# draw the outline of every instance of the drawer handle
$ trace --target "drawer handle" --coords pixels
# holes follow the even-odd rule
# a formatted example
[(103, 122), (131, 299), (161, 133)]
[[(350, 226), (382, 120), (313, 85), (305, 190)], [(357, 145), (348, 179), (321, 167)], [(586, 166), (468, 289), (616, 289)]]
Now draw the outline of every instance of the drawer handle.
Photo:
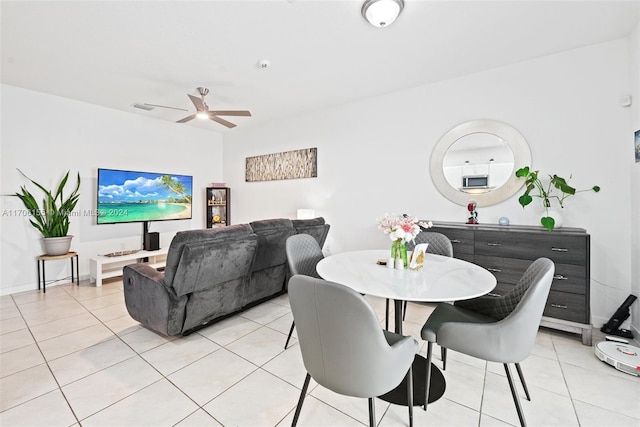
[(560, 248), (552, 247), (551, 250), (557, 252), (567, 252), (570, 250), (565, 248)]
[(503, 295), (496, 293), (489, 293), (486, 295), (493, 297), (500, 297)]
[(569, 306), (557, 304), (551, 304), (552, 307), (556, 308), (567, 309), (568, 307)]
[(499, 272), (503, 271), (501, 269), (491, 268), (486, 268), (488, 271), (493, 272)]
[(501, 246), (501, 244), (497, 243), (487, 243), (487, 246)]
[(457, 239), (451, 239), (451, 241), (450, 239), (451, 243), (455, 244), (456, 243), (460, 243), (461, 241)]
[(556, 280), (568, 280), (568, 278), (567, 277), (560, 274), (556, 274), (558, 275), (554, 275), (553, 279)]

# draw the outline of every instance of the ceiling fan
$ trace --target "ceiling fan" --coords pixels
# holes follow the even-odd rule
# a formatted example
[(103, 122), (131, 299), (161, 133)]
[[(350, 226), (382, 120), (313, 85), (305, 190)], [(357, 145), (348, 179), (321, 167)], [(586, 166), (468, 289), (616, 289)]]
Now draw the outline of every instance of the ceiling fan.
[[(177, 121), (176, 123), (184, 123), (194, 119), (194, 118), (209, 119), (230, 128), (236, 127), (236, 124), (230, 122), (218, 116), (251, 116), (251, 112), (244, 110), (210, 110), (204, 98), (209, 92), (208, 88), (198, 87), (197, 89), (201, 97), (199, 98), (190, 94), (186, 94), (190, 98), (196, 109), (195, 113)], [(183, 109), (171, 107), (165, 107), (166, 108), (171, 108), (186, 111), (188, 111)], [(145, 104), (151, 106), (164, 107), (159, 105)]]

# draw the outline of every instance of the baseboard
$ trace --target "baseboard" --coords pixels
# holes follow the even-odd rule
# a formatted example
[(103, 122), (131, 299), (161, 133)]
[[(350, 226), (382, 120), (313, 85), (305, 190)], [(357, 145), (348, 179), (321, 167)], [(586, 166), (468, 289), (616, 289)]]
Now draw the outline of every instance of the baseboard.
[[(4, 288), (0, 289), (0, 296), (4, 296), (24, 292), (38, 290), (38, 285), (35, 281), (34, 283), (17, 286), (9, 288)], [(46, 287), (49, 289), (53, 287), (61, 285), (65, 285), (71, 283), (71, 277), (66, 277), (68, 278), (63, 278), (51, 283), (47, 283)], [(89, 274), (84, 275), (80, 275), (80, 282), (87, 281), (89, 280)]]

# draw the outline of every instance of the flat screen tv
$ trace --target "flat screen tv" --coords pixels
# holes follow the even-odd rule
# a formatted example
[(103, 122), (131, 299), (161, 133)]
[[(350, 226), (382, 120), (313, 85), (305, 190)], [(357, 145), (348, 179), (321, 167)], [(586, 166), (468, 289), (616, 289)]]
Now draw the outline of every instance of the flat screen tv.
[(179, 175), (173, 174), (107, 169), (98, 169), (97, 186), (97, 224), (106, 224), (155, 221), (188, 219), (192, 219), (192, 176)]

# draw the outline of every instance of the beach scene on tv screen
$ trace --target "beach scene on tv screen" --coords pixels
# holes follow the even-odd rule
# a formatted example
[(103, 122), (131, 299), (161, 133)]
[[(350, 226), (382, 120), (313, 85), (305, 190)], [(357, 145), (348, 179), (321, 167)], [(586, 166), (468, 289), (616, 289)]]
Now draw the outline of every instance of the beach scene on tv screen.
[(192, 206), (192, 176), (112, 170), (99, 170), (98, 177), (98, 223), (108, 223), (186, 219), (191, 218)]

